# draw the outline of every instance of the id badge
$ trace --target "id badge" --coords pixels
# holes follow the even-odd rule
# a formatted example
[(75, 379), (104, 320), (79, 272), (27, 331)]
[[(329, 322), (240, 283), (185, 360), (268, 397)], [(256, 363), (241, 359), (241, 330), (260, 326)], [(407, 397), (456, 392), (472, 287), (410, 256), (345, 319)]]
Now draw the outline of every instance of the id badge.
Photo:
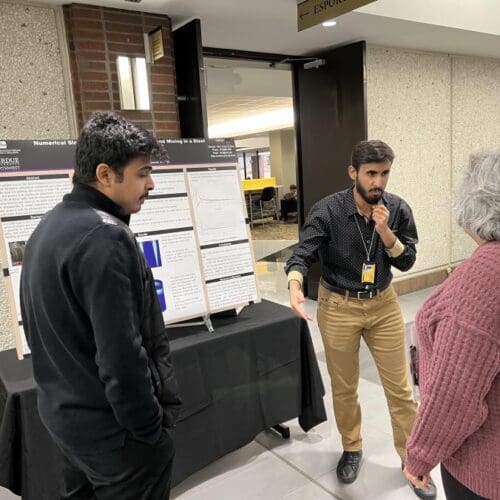
[(376, 267), (375, 263), (371, 262), (364, 262), (363, 265), (362, 270), (361, 281), (363, 285), (370, 285), (375, 283), (375, 271)]

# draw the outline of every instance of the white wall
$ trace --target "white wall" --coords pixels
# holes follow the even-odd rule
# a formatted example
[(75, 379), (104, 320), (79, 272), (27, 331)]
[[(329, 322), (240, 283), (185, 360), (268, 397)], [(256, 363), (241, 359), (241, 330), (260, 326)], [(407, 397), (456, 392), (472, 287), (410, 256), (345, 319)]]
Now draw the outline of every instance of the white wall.
[(271, 160), (271, 166), (272, 176), (276, 177), (277, 184), (282, 186), (279, 192), (280, 199), (289, 191), (289, 184), (297, 184), (296, 175), (296, 161), (295, 138), (295, 133), (294, 129), (282, 129), (284, 130), (273, 131), (269, 133), (269, 137)]
[[(480, 149), (500, 149), (500, 60), (485, 59), (465, 57), (452, 57), (452, 147), (452, 185), (455, 193), (461, 179), (470, 152)], [(453, 227), (451, 249), (452, 261), (457, 261), (465, 258), (475, 246), (455, 223)]]
[(379, 0), (359, 9), (357, 12), (388, 17), (427, 24), (496, 35), (500, 35), (500, 2), (496, 0), (438, 0), (424, 0), (412, 1), (390, 0)]
[[(0, 16), (2, 29), (0, 31), (0, 139), (25, 139), (66, 138), (71, 137), (61, 56), (61, 50), (56, 19), (56, 9), (49, 7), (38, 7), (0, 2)], [(7, 305), (7, 297), (4, 282), (0, 279), (0, 351), (14, 347), (9, 309)]]
[(462, 57), (373, 46), (367, 46), (367, 101), (369, 138), (381, 138), (393, 147), (396, 157), (388, 189), (406, 199), (413, 208), (420, 238), (416, 265), (408, 275), (445, 267), (466, 257), (473, 248), (473, 244), (455, 224), (452, 213), (453, 195), (471, 152), (480, 148), (499, 148), (500, 135), (500, 60)]

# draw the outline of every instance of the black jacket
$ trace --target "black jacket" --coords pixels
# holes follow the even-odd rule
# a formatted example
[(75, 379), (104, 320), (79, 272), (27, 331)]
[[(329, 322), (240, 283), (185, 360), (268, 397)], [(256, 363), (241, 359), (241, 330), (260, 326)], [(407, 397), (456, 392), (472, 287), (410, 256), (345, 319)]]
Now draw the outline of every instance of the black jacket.
[(67, 449), (80, 452), (106, 450), (121, 446), (128, 434), (151, 445), (159, 439), (162, 425), (173, 426), (180, 407), (177, 386), (171, 362), (169, 346), (151, 272), (128, 226), (129, 217), (111, 200), (90, 186), (79, 185), (43, 218), (26, 245), (21, 280), (21, 305), (23, 324), (32, 353), (33, 369), (38, 388), (38, 407), (43, 422), (55, 439)]

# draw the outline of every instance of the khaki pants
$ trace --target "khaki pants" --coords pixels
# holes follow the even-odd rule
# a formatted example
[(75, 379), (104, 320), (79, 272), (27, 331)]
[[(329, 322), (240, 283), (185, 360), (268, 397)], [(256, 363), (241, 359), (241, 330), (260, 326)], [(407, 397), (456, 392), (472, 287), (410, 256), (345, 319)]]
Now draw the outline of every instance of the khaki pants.
[(317, 318), (325, 349), (327, 364), (332, 386), (334, 413), (338, 429), (342, 437), (344, 451), (357, 451), (362, 449), (362, 441), (360, 433), (361, 423), (361, 413), (357, 391), (359, 376), (359, 350), (361, 337), (363, 337), (375, 361), (382, 383), (390, 412), (395, 449), (404, 462), (406, 454), (406, 444), (416, 415), (417, 405), (414, 401), (407, 360), (405, 344), (405, 326), (395, 291), (391, 286), (373, 298), (362, 300), (344, 296), (330, 291), (319, 285)]

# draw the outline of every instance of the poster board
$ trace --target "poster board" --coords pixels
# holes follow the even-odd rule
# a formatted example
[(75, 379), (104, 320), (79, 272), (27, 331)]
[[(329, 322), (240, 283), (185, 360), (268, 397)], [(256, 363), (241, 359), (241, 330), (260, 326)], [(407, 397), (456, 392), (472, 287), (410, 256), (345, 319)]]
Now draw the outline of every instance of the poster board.
[[(244, 306), (260, 300), (255, 273), (255, 263), (234, 144), (228, 140), (179, 139), (158, 141), (166, 148), (167, 159), (153, 166), (152, 174), (155, 186), (139, 213), (132, 215), (130, 226), (152, 270), (165, 324), (170, 324)], [(29, 353), (23, 331), (19, 303), (19, 287), (24, 245), (43, 215), (60, 201), (65, 193), (71, 190), (71, 177), (76, 142), (68, 140), (53, 141), (0, 141), (0, 256), (3, 268), (3, 278), (7, 289), (18, 356)]]

